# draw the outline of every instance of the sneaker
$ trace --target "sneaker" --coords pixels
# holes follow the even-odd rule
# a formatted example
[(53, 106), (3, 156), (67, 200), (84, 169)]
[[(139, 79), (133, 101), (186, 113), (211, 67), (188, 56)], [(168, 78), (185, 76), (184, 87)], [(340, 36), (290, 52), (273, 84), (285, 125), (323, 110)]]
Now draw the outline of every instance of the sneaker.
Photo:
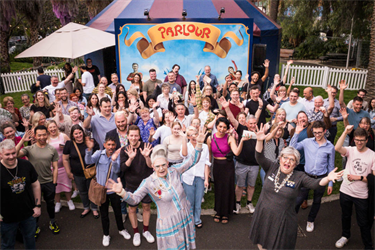
[(103, 239), (102, 242), (103, 246), (107, 247), (108, 245), (109, 247), (110, 241), (110, 236), (108, 235), (109, 236), (103, 235)]
[(247, 208), (248, 208), (250, 213), (253, 214), (255, 212), (255, 208), (253, 204), (251, 203), (250, 202), (247, 206)]
[(122, 220), (124, 224), (126, 222), (127, 214), (122, 214)]
[(205, 201), (204, 196), (202, 199), (202, 203), (206, 202)]
[(61, 204), (60, 202), (56, 202), (55, 207), (55, 213), (59, 213), (62, 205)]
[(139, 246), (141, 244), (141, 240), (140, 233), (135, 233), (133, 237), (133, 245), (135, 246)]
[(306, 231), (308, 232), (312, 232), (314, 229), (314, 222), (307, 222)]
[(75, 206), (72, 200), (70, 200), (67, 202), (69, 209), (70, 210), (75, 210)]
[(60, 231), (60, 229), (56, 222), (52, 223), (50, 221), (49, 225), (49, 229), (54, 233), (52, 234), (58, 234)]
[(154, 243), (155, 239), (149, 231), (144, 232), (142, 233), (143, 237), (145, 237), (148, 243)]
[(77, 197), (79, 193), (79, 191), (78, 190), (74, 190), (72, 196), (71, 197), (72, 199)]
[(138, 222), (143, 222), (143, 217), (141, 213), (139, 212), (135, 215), (137, 215), (137, 218)]
[(41, 231), (39, 225), (36, 229), (35, 235), (35, 239), (36, 237), (37, 239)]
[(241, 209), (241, 205), (237, 203), (236, 204), (236, 210), (233, 211), (233, 213), (238, 214), (239, 214), (239, 213)]
[(345, 237), (341, 237), (335, 244), (336, 248), (341, 248), (345, 246), (343, 245), (346, 245), (348, 241), (349, 240)]
[(128, 240), (132, 237), (131, 236), (125, 228), (124, 230), (120, 231), (119, 230), (119, 234), (123, 236), (126, 240)]

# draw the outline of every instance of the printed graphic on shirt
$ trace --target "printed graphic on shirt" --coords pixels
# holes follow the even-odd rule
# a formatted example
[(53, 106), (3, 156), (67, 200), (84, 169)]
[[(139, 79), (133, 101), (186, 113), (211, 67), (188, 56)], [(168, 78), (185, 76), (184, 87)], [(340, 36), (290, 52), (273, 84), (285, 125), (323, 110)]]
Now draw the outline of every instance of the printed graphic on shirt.
[(11, 188), (12, 192), (18, 194), (22, 193), (25, 189), (26, 183), (26, 177), (18, 177), (16, 176), (10, 181), (8, 183)]
[(368, 165), (365, 161), (363, 161), (359, 158), (357, 158), (352, 161), (352, 166), (354, 166), (355, 171), (357, 175), (364, 175), (364, 173), (367, 173), (367, 170), (369, 166)]

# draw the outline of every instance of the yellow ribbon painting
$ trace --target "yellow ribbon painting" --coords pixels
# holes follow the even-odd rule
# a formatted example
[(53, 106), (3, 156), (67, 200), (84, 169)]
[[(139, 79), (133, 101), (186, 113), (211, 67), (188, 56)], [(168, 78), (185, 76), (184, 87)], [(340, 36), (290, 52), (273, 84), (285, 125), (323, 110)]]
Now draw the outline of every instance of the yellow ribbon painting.
[(225, 58), (231, 48), (231, 43), (228, 38), (232, 38), (239, 47), (243, 44), (244, 40), (242, 33), (239, 31), (241, 38), (240, 40), (235, 33), (231, 31), (226, 32), (218, 42), (218, 39), (221, 33), (220, 29), (212, 25), (203, 23), (193, 22), (186, 22), (182, 23), (178, 22), (171, 22), (156, 25), (149, 29), (147, 33), (151, 41), (149, 42), (145, 36), (140, 32), (135, 32), (128, 40), (127, 37), (129, 34), (129, 27), (125, 27), (128, 29), (126, 36), (125, 34), (124, 42), (127, 47), (131, 46), (136, 39), (140, 38), (137, 44), (137, 48), (142, 57), (146, 59), (158, 52), (165, 52), (163, 42), (174, 40), (198, 40), (203, 41), (206, 43), (203, 49), (204, 52), (210, 52), (215, 54), (221, 58)]

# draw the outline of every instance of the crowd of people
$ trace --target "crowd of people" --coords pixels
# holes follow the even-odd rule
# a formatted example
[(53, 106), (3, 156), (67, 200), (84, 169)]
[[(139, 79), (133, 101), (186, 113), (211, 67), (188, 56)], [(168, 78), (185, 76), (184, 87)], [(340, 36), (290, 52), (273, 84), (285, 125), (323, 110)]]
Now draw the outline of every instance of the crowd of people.
[[(111, 205), (119, 234), (127, 240), (133, 238), (133, 246), (140, 246), (142, 237), (150, 244), (156, 241), (149, 229), (152, 202), (157, 206), (156, 242), (158, 249), (195, 249), (196, 229), (202, 229), (201, 208), (205, 193), (214, 189), (214, 222), (225, 224), (229, 222), (233, 213), (240, 213), (242, 197), (246, 197), (246, 207), (252, 215), (249, 239), (261, 249), (284, 249), (295, 248), (297, 233), (297, 214), (300, 208), (304, 208), (309, 192), (313, 191), (313, 201), (306, 223), (306, 232), (313, 232), (324, 192), (331, 195), (334, 181), (341, 181), (340, 194), (342, 234), (334, 246), (341, 249), (349, 241), (353, 204), (365, 249), (373, 248), (371, 230), (374, 219), (375, 130), (375, 97), (366, 103), (366, 90), (360, 89), (357, 96), (346, 105), (344, 101), (346, 82), (342, 80), (335, 86), (327, 86), (328, 99), (315, 95), (311, 86), (303, 89), (303, 99), (298, 88), (293, 87), (294, 78), (286, 84), (288, 69), (282, 79), (277, 73), (267, 85), (269, 60), (264, 61), (265, 73), (253, 72), (243, 78), (241, 70), (230, 68), (224, 84), (212, 74), (210, 65), (204, 66), (204, 73), (188, 83), (180, 73), (180, 66), (175, 64), (164, 80), (159, 80), (155, 69), (149, 69), (149, 79), (143, 83), (144, 75), (138, 71), (138, 64), (133, 65), (134, 72), (126, 78), (131, 84), (128, 90), (120, 81), (117, 74), (113, 73), (110, 80), (101, 76), (98, 68), (88, 58), (85, 65), (72, 68), (68, 62), (64, 67), (66, 74), (61, 82), (57, 76), (46, 76), (40, 67), (33, 102), (26, 93), (21, 96), (23, 107), (15, 107), (13, 97), (5, 97), (0, 111), (1, 203), (1, 244), (4, 249), (14, 247), (17, 230), (21, 231), (26, 249), (34, 249), (36, 239), (43, 229), (38, 226), (38, 219), (41, 214), (41, 195), (46, 203), (50, 229), (54, 235), (61, 232), (54, 215), (61, 211), (61, 193), (65, 196), (70, 211), (76, 209), (72, 199), (79, 194), (84, 209), (80, 215), (82, 219), (91, 214), (96, 219), (100, 218), (103, 232), (102, 246), (110, 246), (109, 204)], [(263, 185), (259, 199), (255, 207), (253, 199), (258, 173)], [(335, 151), (343, 156), (342, 170), (335, 167)], [(342, 121), (346, 130), (337, 136), (337, 124)], [(128, 217), (133, 231), (129, 233), (123, 225)], [(99, 200), (95, 188), (108, 191)], [(75, 79), (77, 70), (81, 70), (81, 79)], [(288, 67), (294, 62), (288, 61)]]

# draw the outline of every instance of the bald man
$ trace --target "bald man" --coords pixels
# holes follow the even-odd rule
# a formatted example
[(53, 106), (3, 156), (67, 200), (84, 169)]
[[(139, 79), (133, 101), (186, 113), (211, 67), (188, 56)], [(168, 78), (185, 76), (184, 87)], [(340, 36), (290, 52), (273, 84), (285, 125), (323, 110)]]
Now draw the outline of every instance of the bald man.
[(303, 92), (304, 98), (299, 101), (300, 102), (304, 105), (307, 112), (307, 113), (313, 109), (314, 109), (314, 101), (315, 97), (313, 95), (313, 89), (310, 87), (306, 87)]

